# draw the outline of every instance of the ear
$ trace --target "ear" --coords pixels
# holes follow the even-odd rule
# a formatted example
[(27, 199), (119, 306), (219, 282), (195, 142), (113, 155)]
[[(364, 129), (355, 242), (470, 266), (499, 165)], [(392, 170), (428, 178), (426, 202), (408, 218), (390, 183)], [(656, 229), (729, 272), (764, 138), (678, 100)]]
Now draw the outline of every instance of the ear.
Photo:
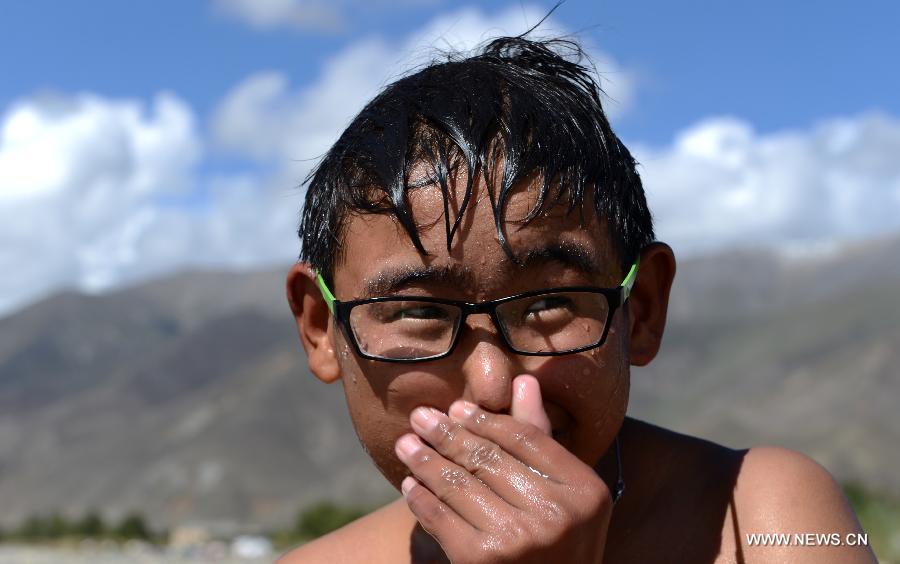
[(340, 370), (334, 348), (332, 316), (324, 299), (315, 282), (315, 270), (309, 265), (302, 262), (293, 265), (288, 274), (286, 284), (287, 298), (297, 326), (301, 342), (307, 354), (309, 368), (317, 378), (326, 383), (332, 383), (340, 378)]
[(676, 269), (675, 259), (671, 248), (664, 243), (656, 242), (649, 245), (642, 250), (637, 278), (631, 292), (629, 303), (630, 340), (629, 345), (631, 365), (643, 366), (652, 361), (660, 347), (666, 320), (669, 296)]

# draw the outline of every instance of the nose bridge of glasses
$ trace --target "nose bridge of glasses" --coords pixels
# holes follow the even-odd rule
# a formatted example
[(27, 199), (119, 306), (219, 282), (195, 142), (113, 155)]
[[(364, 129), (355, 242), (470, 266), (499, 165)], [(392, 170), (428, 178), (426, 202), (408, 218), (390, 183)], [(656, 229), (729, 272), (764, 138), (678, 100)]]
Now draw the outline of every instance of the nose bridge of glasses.
[(463, 315), (462, 316), (461, 325), (466, 325), (469, 329), (486, 330), (492, 333), (500, 329), (496, 325), (494, 311), (494, 307), (491, 302), (476, 304), (466, 304), (462, 306)]
[(495, 302), (489, 302), (473, 303), (468, 303), (463, 306), (463, 311), (465, 315), (482, 314), (493, 314), (493, 311), (496, 306)]
[(466, 304), (462, 306), (463, 313), (457, 336), (464, 348), (468, 346), (484, 346), (483, 343), (490, 342), (490, 347), (507, 354), (510, 346), (508, 342), (495, 309), (496, 304), (491, 302), (476, 304)]

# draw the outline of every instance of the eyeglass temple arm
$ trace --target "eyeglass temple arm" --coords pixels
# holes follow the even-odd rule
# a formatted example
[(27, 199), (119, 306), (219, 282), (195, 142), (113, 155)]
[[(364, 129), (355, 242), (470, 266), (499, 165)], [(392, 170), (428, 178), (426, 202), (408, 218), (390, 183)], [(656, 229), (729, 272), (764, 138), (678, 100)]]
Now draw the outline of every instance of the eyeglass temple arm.
[(325, 300), (329, 310), (332, 315), (334, 315), (334, 302), (336, 299), (328, 287), (320, 273), (317, 273), (316, 279), (316, 283), (320, 290)]
[(633, 286), (636, 280), (637, 273), (640, 259), (638, 257), (632, 265), (621, 285), (623, 289), (623, 302), (628, 300)]

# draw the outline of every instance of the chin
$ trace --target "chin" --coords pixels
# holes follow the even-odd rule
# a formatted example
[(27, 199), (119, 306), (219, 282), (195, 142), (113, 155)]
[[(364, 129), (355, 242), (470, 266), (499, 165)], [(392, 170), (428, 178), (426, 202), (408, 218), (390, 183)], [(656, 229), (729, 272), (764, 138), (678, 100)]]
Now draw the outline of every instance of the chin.
[(371, 460), (379, 471), (394, 488), (399, 491), (402, 480), (407, 476), (411, 475), (409, 469), (401, 462), (397, 458), (392, 449), (389, 454), (379, 455), (374, 454), (367, 449), (370, 455)]

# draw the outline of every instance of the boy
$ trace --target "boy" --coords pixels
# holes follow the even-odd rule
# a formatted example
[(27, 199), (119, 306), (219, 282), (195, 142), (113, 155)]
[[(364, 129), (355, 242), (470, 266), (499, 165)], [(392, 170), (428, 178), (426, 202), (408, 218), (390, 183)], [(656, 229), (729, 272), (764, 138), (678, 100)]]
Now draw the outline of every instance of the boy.
[(872, 562), (867, 546), (748, 546), (746, 533), (854, 533), (860, 529), (838, 486), (823, 468), (800, 454), (772, 447), (737, 451), (626, 418), (630, 366), (650, 363), (660, 347), (675, 264), (671, 248), (654, 240), (651, 220), (633, 158), (611, 130), (601, 107), (598, 87), (580, 61), (581, 49), (571, 41), (534, 41), (520, 37), (495, 39), (474, 57), (434, 64), (387, 87), (354, 120), (311, 175), (301, 226), (302, 256), (287, 278), (288, 296), (312, 373), (325, 383), (341, 380), (358, 437), (380, 471), (403, 494), (399, 500), (333, 533), (288, 553), (279, 562)]

